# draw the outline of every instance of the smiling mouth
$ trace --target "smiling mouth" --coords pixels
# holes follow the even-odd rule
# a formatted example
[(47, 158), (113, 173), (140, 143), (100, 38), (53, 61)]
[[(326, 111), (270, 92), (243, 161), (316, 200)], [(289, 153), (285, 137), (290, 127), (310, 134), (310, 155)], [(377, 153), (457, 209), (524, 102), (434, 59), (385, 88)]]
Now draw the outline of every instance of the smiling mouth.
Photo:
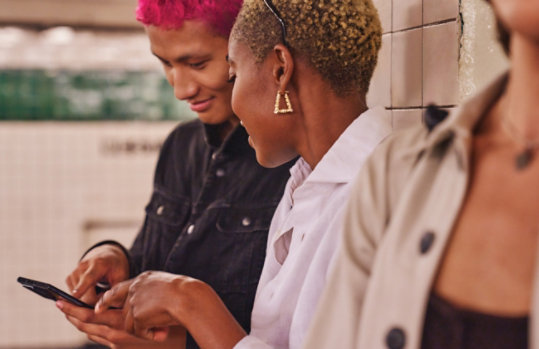
[(202, 112), (206, 110), (210, 107), (211, 103), (211, 102), (214, 98), (212, 97), (208, 99), (202, 101), (189, 103), (190, 109), (195, 112)]

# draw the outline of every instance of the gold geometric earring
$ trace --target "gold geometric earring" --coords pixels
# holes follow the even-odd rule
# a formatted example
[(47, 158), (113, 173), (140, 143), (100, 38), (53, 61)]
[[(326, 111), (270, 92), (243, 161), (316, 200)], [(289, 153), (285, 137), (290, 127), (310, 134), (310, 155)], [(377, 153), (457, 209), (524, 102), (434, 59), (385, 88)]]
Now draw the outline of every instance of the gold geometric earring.
[[(285, 92), (278, 91), (276, 97), (274, 112), (274, 114), (282, 114), (291, 113), (293, 112), (293, 108), (292, 108), (288, 93), (290, 92), (288, 91), (283, 91)], [(281, 96), (284, 96), (284, 100), (286, 105), (286, 109), (280, 109), (280, 104)]]

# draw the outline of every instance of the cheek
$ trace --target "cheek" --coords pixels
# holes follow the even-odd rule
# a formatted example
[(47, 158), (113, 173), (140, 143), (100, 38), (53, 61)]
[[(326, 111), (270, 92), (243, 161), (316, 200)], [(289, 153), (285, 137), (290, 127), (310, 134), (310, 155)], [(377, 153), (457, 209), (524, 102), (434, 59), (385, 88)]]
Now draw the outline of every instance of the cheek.
[(535, 0), (523, 0), (519, 1), (515, 0), (495, 0), (492, 1), (497, 16), (507, 28), (510, 31), (519, 32), (525, 36), (539, 37), (539, 26), (536, 24), (539, 23), (539, 1)]
[(253, 104), (251, 99), (252, 95), (247, 85), (243, 83), (238, 79), (233, 86), (231, 99), (232, 109), (237, 116), (245, 122), (245, 119), (252, 119), (253, 115), (257, 113), (257, 109), (253, 108)]
[(165, 77), (169, 84), (169, 85), (173, 87), (174, 85), (174, 80), (173, 76), (172, 71), (173, 70), (169, 69), (164, 68)]
[(231, 105), (232, 109), (235, 115), (237, 115), (241, 120), (241, 106), (239, 102), (240, 100), (238, 96), (238, 89), (236, 85), (235, 84), (232, 90), (231, 103)]
[(208, 68), (208, 69), (198, 72), (197, 77), (201, 84), (205, 86), (205, 87), (214, 91), (227, 91), (231, 89), (232, 85), (228, 81), (228, 64), (225, 65), (219, 64)]

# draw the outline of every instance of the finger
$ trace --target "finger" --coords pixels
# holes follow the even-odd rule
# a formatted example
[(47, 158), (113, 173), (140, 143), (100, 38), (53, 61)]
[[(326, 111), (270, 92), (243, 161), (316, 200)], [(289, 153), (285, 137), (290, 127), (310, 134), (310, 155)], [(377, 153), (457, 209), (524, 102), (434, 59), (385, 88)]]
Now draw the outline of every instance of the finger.
[(97, 324), (105, 325), (111, 327), (115, 329), (123, 329), (124, 325), (122, 310), (109, 310), (103, 313), (97, 314), (91, 309), (84, 308), (78, 307), (67, 302), (63, 301), (57, 301), (57, 307), (67, 315), (76, 318), (80, 321)]
[(129, 291), (129, 287), (131, 283), (130, 280), (128, 280), (118, 284), (108, 291), (104, 293), (100, 300), (96, 303), (95, 309), (96, 313), (100, 313), (111, 307), (122, 308), (124, 304), (127, 297)]
[(86, 270), (88, 267), (88, 262), (80, 262), (74, 270), (70, 273), (66, 279), (66, 283), (71, 291), (73, 290), (80, 280), (81, 276)]
[(148, 328), (144, 326), (139, 322), (135, 320), (133, 326), (134, 335), (137, 337), (149, 340), (154, 340), (154, 333), (152, 328)]
[(65, 301), (60, 300), (56, 301), (56, 305), (62, 312), (68, 316), (72, 317), (84, 322), (90, 322), (94, 321), (94, 317), (95, 313), (92, 309), (85, 308), (76, 306)]
[(118, 344), (128, 343), (133, 337), (127, 333), (123, 331), (114, 329), (108, 326), (104, 325), (83, 322), (75, 318), (70, 316), (65, 317), (80, 331), (86, 334), (90, 339), (102, 344), (106, 345), (110, 347), (114, 346)]
[(153, 338), (152, 338), (154, 341), (161, 342), (165, 341), (168, 337), (169, 333), (169, 327), (158, 327), (160, 328), (156, 328), (152, 329), (153, 334)]
[(86, 270), (82, 276), (79, 280), (72, 292), (74, 296), (78, 297), (86, 293), (86, 291), (92, 287), (94, 287), (97, 282), (104, 276), (105, 272), (104, 270), (100, 271), (95, 267), (93, 266)]
[(72, 292), (73, 289), (76, 282), (74, 279), (74, 276), (72, 272), (66, 279), (65, 281), (69, 291)]
[(115, 346), (113, 343), (107, 340), (106, 339), (96, 335), (87, 335), (87, 338), (92, 341), (105, 346), (109, 348), (114, 348)]
[(134, 325), (133, 309), (131, 304), (127, 303), (124, 306), (123, 310), (124, 322), (124, 328), (128, 333), (132, 333), (133, 334), (135, 330)]

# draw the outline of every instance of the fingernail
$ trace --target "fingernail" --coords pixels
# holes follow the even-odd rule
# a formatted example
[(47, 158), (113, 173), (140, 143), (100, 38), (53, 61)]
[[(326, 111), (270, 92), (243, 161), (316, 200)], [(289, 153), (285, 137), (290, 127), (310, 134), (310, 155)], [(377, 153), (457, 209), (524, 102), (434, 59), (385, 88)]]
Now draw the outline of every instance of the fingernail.
[(78, 289), (73, 289), (72, 292), (72, 294), (76, 294), (78, 291)]
[(63, 308), (64, 307), (63, 302), (58, 300), (57, 302), (56, 300), (56, 305), (61, 311)]

